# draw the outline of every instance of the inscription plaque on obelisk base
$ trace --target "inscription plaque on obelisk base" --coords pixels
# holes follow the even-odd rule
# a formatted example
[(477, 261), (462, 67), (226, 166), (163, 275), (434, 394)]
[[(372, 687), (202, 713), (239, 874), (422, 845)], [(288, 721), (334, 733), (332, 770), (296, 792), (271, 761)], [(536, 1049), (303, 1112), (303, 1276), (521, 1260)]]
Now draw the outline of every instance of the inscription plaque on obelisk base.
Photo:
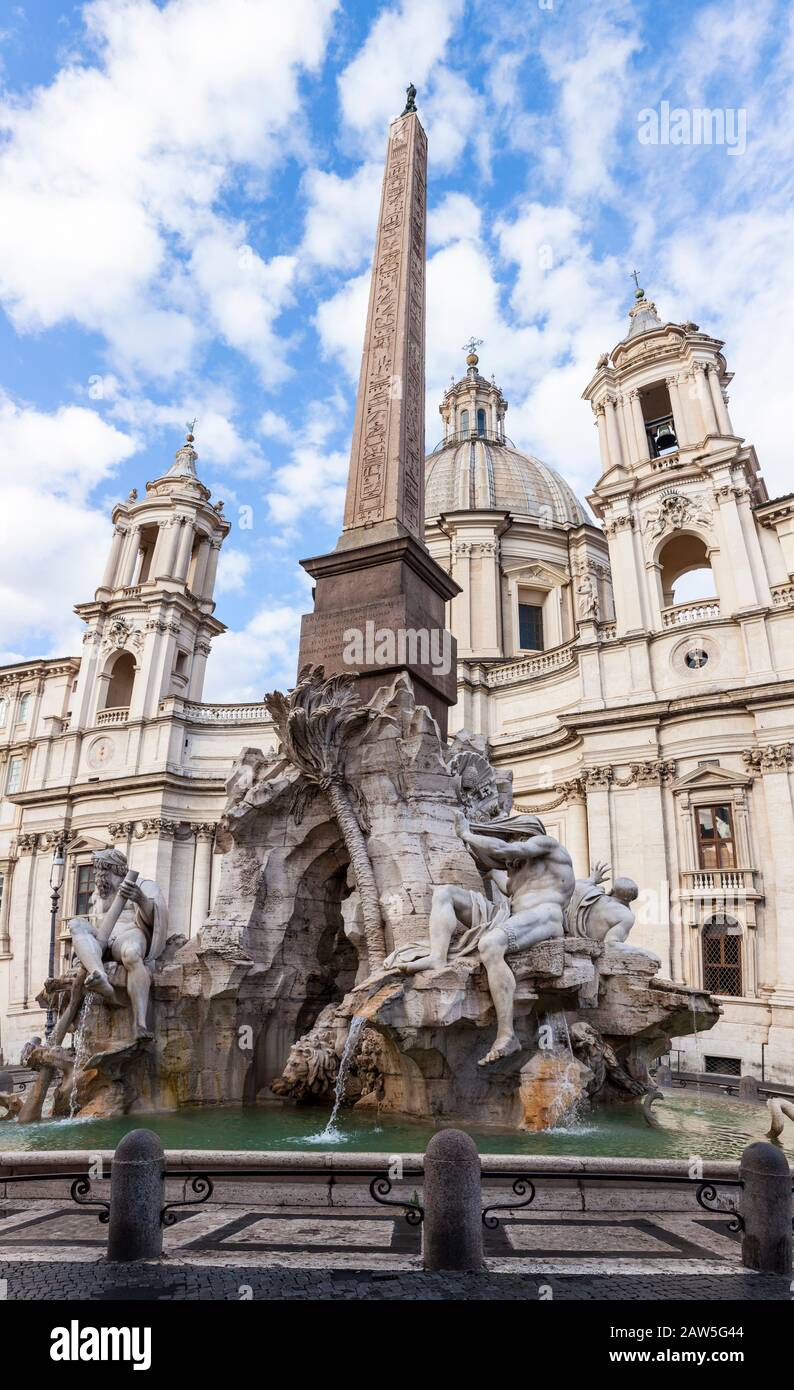
[(333, 552), (301, 562), (316, 582), (314, 612), (302, 618), (299, 665), (323, 664), (328, 675), (348, 669), (359, 674), (363, 699), (402, 670), (410, 672), (419, 702), (427, 704), (446, 735), (448, 707), (456, 701), (456, 646), (445, 624), (445, 605), (460, 588), (431, 557), (424, 543), (425, 271), (427, 140), (409, 93), (407, 111), (390, 125), (359, 385), (342, 535)]

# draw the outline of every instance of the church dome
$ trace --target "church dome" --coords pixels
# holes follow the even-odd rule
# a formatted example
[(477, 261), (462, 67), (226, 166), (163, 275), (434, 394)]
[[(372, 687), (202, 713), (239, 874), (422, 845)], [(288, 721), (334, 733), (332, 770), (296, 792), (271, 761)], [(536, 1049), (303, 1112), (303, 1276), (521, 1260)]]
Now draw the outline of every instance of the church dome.
[(453, 379), (439, 408), (445, 431), (444, 439), (426, 459), (426, 517), (460, 511), (503, 511), (549, 519), (558, 524), (577, 526), (587, 521), (587, 513), (565, 480), (554, 470), (536, 458), (517, 449), (505, 435), (503, 424), (508, 405), (499, 387), (478, 374), (477, 340), (473, 339), (463, 349), (468, 351), (466, 376), (458, 382)]
[(497, 510), (553, 518), (557, 523), (578, 526), (587, 520), (586, 513), (570, 487), (557, 472), (539, 460), (520, 451), (505, 440), (486, 435), (462, 440), (458, 436), (441, 444), (426, 460), (426, 513), (428, 517), (455, 511)]

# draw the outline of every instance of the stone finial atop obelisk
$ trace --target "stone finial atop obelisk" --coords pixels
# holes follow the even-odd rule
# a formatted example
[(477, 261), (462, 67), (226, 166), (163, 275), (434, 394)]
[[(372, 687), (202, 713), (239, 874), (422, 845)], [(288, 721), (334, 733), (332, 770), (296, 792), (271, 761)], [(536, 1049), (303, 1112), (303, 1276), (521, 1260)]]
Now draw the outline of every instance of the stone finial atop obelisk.
[(407, 532), (421, 541), (423, 537), (425, 274), (427, 140), (412, 100), (390, 126), (378, 224), (342, 535), (338, 547), (347, 548)]
[(363, 701), (402, 672), (411, 676), (418, 702), (429, 707), (445, 737), (448, 707), (457, 699), (455, 641), (445, 627), (445, 606), (460, 588), (430, 555), (424, 541), (424, 428), (425, 242), (427, 142), (415, 108), (415, 88), (409, 87), (405, 111), (390, 125), (352, 447), (343, 529), (334, 551), (301, 561), (315, 582), (313, 612), (302, 616), (299, 665), (323, 664), (327, 675), (347, 670), (355, 672)]

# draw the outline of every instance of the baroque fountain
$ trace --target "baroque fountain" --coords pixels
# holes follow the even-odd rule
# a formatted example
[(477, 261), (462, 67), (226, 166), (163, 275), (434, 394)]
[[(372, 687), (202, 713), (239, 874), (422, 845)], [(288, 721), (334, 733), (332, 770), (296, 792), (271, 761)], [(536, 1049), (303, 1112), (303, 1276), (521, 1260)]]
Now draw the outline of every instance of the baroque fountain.
[(46, 981), (39, 1001), (58, 1016), (49, 1038), (30, 1040), (24, 1060), (38, 1073), (25, 1098), (0, 1096), (7, 1117), (28, 1125), (46, 1115), (81, 1119), (225, 1106), (339, 1104), (365, 1113), (529, 1131), (552, 1129), (574, 1106), (636, 1109), (656, 1094), (647, 1069), (676, 1036), (711, 1028), (720, 1010), (708, 994), (660, 979), (658, 958), (628, 940), (638, 888), (629, 878), (615, 878), (607, 892), (604, 866), (577, 881), (570, 855), (534, 815), (513, 814), (510, 776), (492, 766), (487, 743), (464, 733), (447, 738), (447, 711), (455, 699), (455, 650), (443, 620), (458, 587), (426, 551), (423, 534), (426, 141), (410, 92), (406, 110), (390, 127), (342, 537), (332, 553), (303, 562), (315, 582), (314, 612), (303, 618), (298, 678), (294, 690), (266, 698), (281, 743), (276, 755), (246, 747), (230, 773), (222, 831), (223, 867), (212, 913), (193, 939), (169, 935), (167, 903), (157, 884), (143, 880), (113, 847), (96, 853), (96, 913), (71, 923), (72, 961), (64, 976)]

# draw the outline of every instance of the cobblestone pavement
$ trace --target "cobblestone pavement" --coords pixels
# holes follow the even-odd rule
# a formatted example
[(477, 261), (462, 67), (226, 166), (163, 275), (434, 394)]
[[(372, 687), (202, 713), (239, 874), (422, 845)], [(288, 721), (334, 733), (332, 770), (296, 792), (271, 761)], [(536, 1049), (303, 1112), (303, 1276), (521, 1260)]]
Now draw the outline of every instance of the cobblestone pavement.
[[(496, 1230), (484, 1230), (484, 1251), (489, 1271), (495, 1275), (657, 1275), (718, 1277), (741, 1272), (739, 1240), (729, 1229), (727, 1214), (694, 1212), (504, 1212)], [(421, 1227), (408, 1225), (400, 1211), (381, 1208), (272, 1208), (215, 1202), (179, 1214), (175, 1225), (164, 1231), (164, 1254), (178, 1264), (246, 1272), (250, 1280), (255, 1271), (341, 1271), (418, 1272), (421, 1268)], [(82, 1262), (92, 1264), (105, 1253), (108, 1228), (98, 1223), (96, 1211), (55, 1200), (17, 1202), (10, 1199), (0, 1206), (0, 1258), (39, 1265)]]
[(344, 1271), (178, 1265), (150, 1262), (133, 1266), (98, 1263), (0, 1261), (0, 1280), (5, 1279), (7, 1300), (173, 1301), (312, 1300), (466, 1300), (647, 1301), (789, 1301), (789, 1280), (748, 1274), (701, 1276), (666, 1276), (554, 1275), (542, 1280), (527, 1274), (425, 1274), (421, 1272)]

